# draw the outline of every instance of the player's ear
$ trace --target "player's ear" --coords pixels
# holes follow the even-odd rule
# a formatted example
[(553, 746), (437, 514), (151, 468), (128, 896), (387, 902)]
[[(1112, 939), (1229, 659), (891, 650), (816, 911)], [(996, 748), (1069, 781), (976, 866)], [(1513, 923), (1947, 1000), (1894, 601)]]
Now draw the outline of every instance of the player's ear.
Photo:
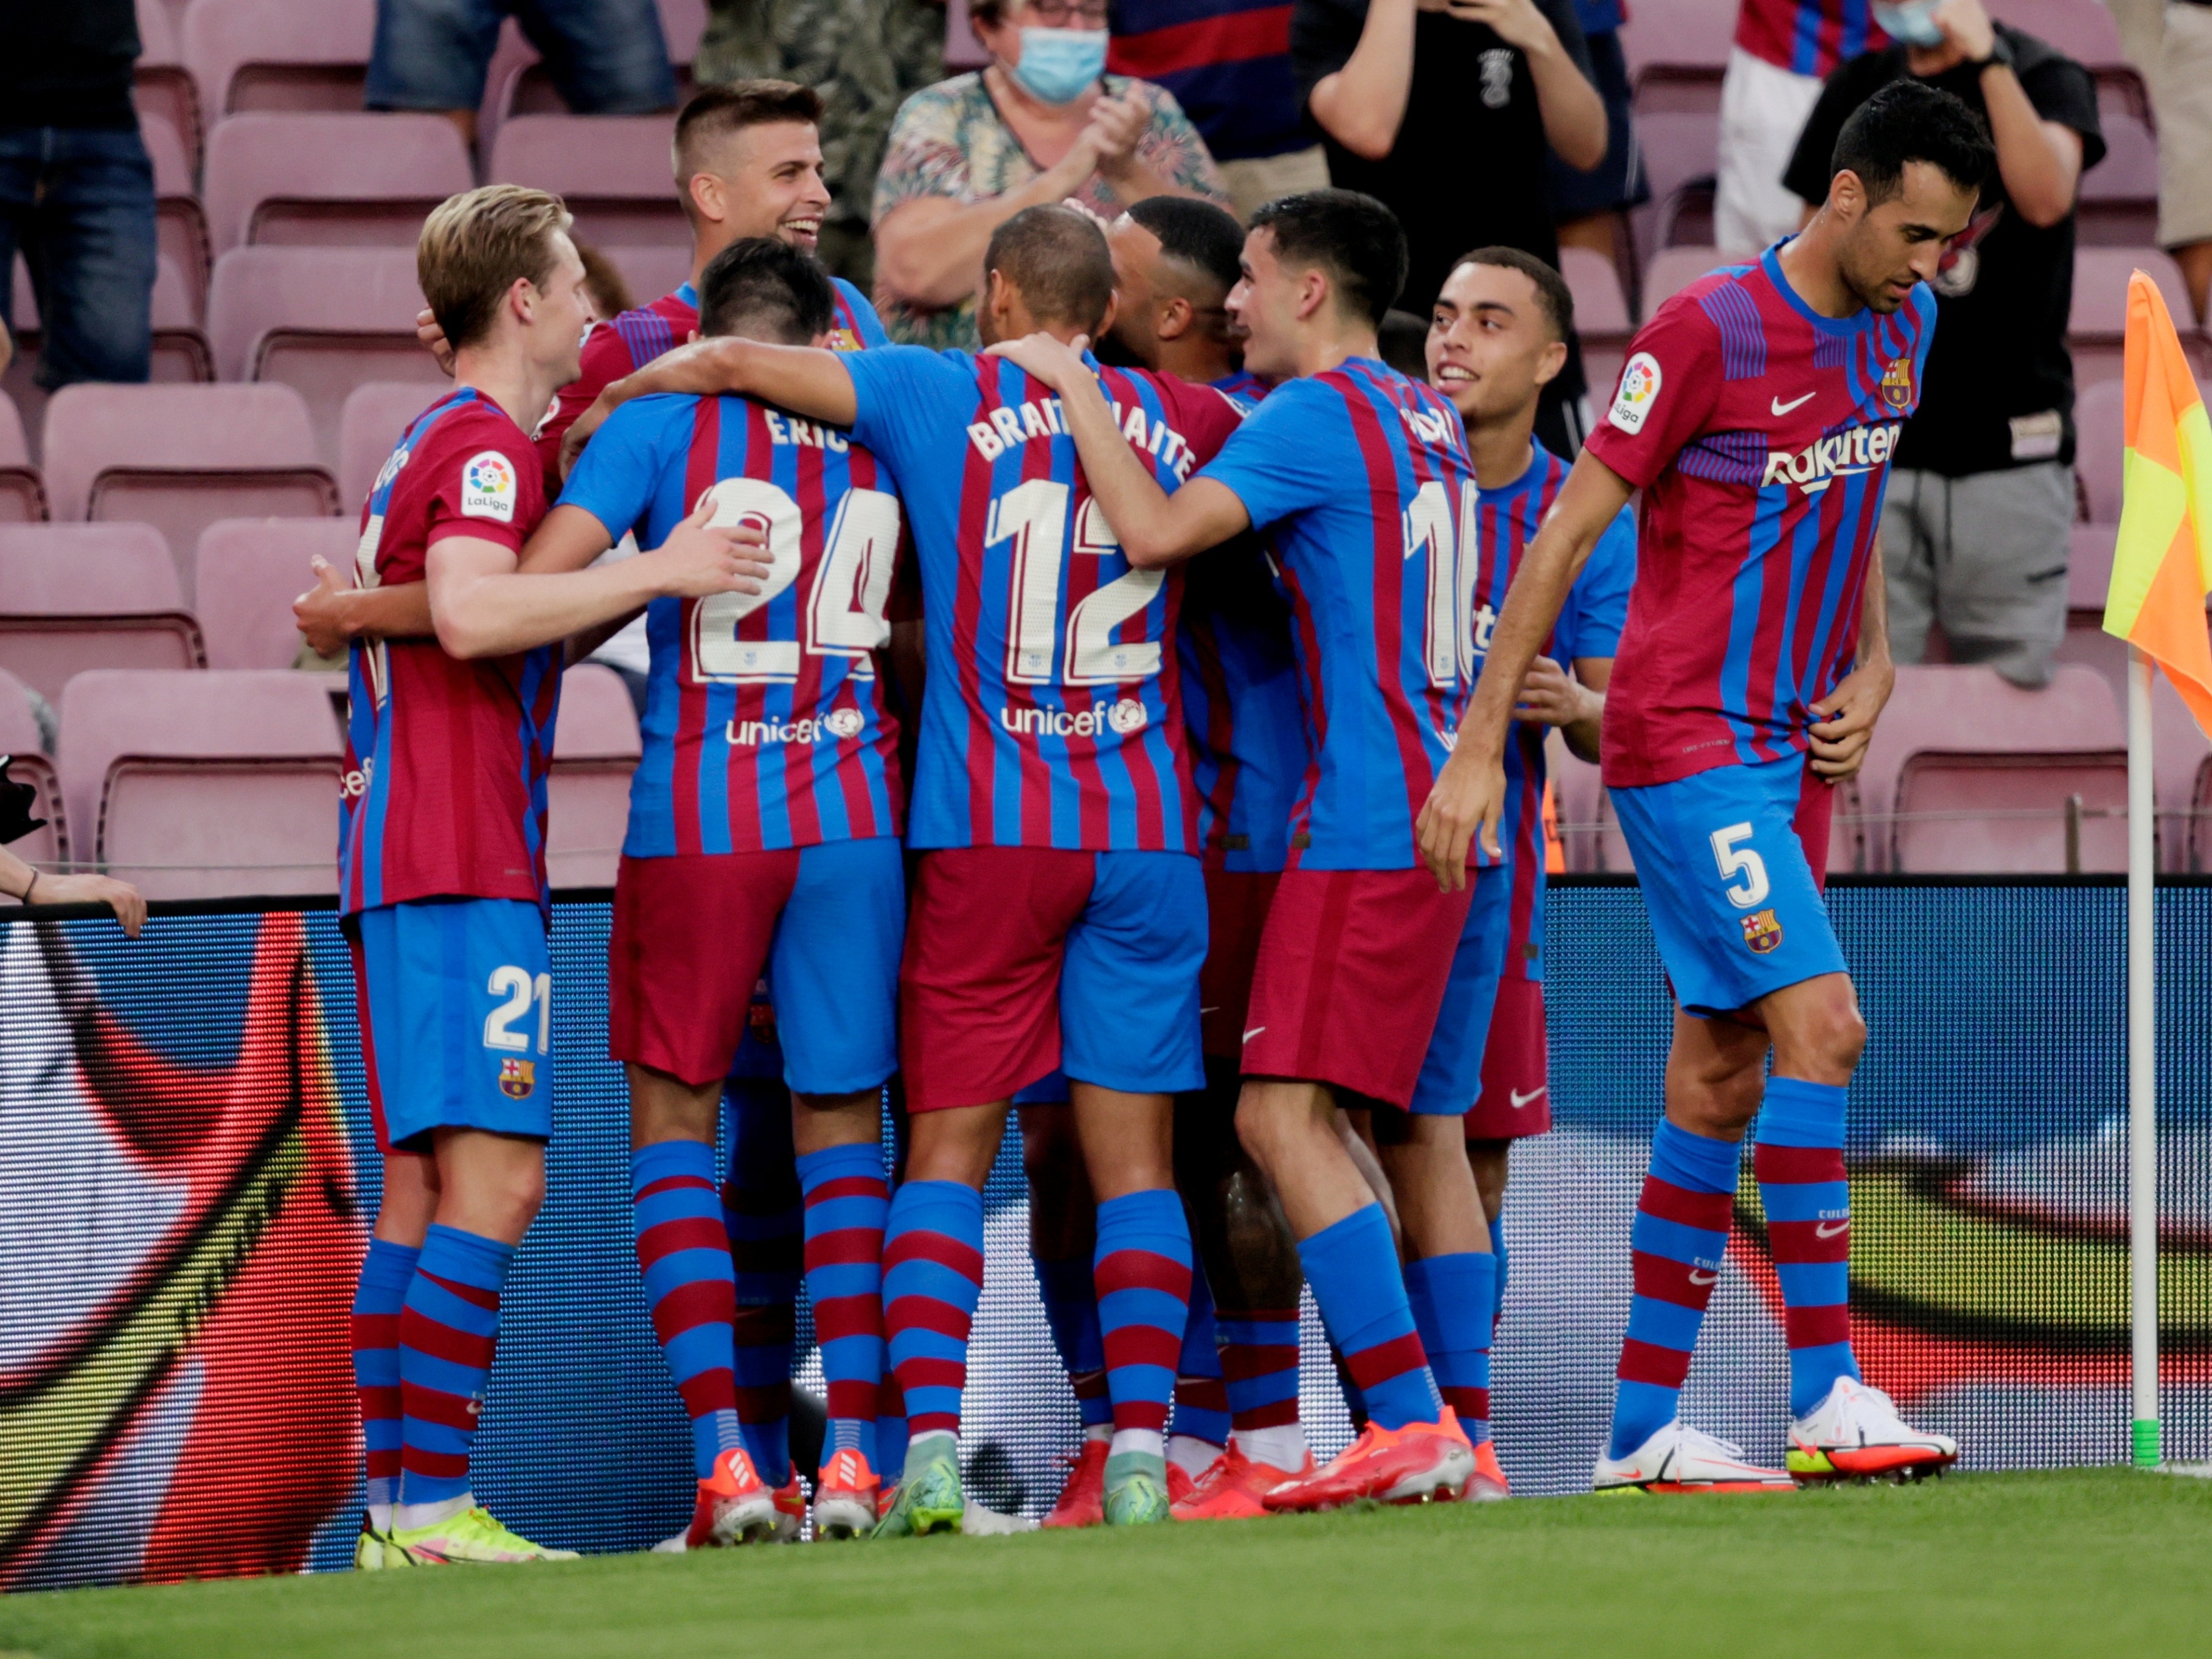
[(1316, 267), (1310, 267), (1300, 276), (1296, 316), (1302, 321), (1316, 315), (1322, 307), (1332, 301), (1331, 284), (1326, 273)]
[(1540, 387), (1553, 380), (1563, 369), (1567, 360), (1568, 350), (1565, 342), (1555, 340), (1547, 343), (1538, 357), (1534, 380), (1536, 386)]
[(1180, 338), (1189, 331), (1196, 314), (1187, 298), (1176, 296), (1168, 301), (1158, 319), (1156, 331), (1158, 338), (1165, 340)]
[(1094, 343), (1106, 336), (1112, 329), (1118, 315), (1119, 305), (1119, 295), (1117, 291), (1109, 291), (1105, 307), (1095, 327), (1089, 331)]
[(1832, 179), (1826, 205), (1839, 219), (1848, 222), (1856, 218), (1868, 204), (1863, 182), (1854, 170), (1846, 168), (1837, 173)]
[(723, 181), (718, 175), (705, 172), (693, 173), (686, 182), (686, 189), (694, 207), (701, 217), (711, 222), (720, 223), (728, 216), (727, 192)]

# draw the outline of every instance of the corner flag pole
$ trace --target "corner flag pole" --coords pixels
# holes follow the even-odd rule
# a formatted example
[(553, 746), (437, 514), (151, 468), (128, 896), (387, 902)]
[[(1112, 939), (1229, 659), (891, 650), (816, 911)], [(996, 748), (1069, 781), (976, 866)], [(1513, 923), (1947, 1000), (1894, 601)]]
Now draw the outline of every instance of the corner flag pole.
[(2127, 974), (2130, 1294), (2132, 1353), (2132, 1455), (2137, 1467), (2155, 1467), (2161, 1461), (2158, 1352), (2158, 1199), (2156, 1127), (2154, 913), (2154, 833), (2151, 720), (2151, 659), (2138, 647), (2130, 646), (2128, 669), (2128, 796)]

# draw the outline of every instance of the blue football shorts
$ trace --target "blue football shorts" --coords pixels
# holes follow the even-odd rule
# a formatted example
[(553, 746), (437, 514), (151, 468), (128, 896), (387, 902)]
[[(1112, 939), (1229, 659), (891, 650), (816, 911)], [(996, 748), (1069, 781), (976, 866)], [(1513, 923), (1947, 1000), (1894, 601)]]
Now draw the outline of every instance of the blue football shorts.
[(1484, 1057), (1511, 926), (1513, 870), (1510, 851), (1505, 862), (1468, 868), (1474, 890), (1437, 1021), (1408, 1109), (1422, 1115), (1462, 1115), (1480, 1098)]

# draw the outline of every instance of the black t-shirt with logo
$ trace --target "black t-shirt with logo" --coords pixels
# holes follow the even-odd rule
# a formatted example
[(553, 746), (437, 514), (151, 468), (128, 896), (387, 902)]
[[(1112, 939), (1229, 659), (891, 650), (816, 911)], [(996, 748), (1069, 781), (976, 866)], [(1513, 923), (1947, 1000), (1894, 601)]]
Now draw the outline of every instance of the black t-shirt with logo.
[[(1948, 252), (1936, 284), (1938, 318), (1918, 410), (1904, 428), (1894, 465), (1957, 477), (2046, 461), (2070, 464), (2075, 453), (2073, 369), (2064, 343), (2071, 299), (2075, 222), (2072, 214), (2049, 228), (2034, 227), (2012, 209), (2000, 178), (1991, 177), (1972, 222)], [(1797, 144), (1784, 182), (1795, 194), (1815, 204), (1826, 200), (1836, 140), (1847, 118), (1882, 86), (1909, 75), (1905, 48), (1896, 46), (1855, 58), (1832, 74)], [(2014, 52), (2017, 76), (2038, 114), (2081, 136), (2083, 173), (2105, 155), (2093, 78), (2086, 69), (2035, 37), (2000, 23), (1995, 27)], [(1929, 84), (1954, 94), (1986, 120), (1980, 73), (1964, 63), (1929, 78)]]
[(134, 63), (140, 51), (133, 0), (0, 0), (0, 128), (128, 129), (137, 125), (131, 94)]

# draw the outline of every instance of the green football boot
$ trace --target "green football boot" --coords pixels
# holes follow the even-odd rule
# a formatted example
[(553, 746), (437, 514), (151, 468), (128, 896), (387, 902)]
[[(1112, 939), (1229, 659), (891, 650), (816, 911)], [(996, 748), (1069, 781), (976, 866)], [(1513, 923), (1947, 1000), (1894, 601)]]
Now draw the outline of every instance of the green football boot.
[(965, 1506), (956, 1440), (950, 1435), (933, 1433), (912, 1445), (891, 1506), (870, 1534), (876, 1539), (922, 1536), (936, 1532), (959, 1533)]
[(1106, 1523), (1111, 1526), (1143, 1525), (1169, 1521), (1170, 1517), (1165, 1463), (1162, 1455), (1142, 1452), (1127, 1452), (1109, 1456), (1106, 1468), (1103, 1507)]

